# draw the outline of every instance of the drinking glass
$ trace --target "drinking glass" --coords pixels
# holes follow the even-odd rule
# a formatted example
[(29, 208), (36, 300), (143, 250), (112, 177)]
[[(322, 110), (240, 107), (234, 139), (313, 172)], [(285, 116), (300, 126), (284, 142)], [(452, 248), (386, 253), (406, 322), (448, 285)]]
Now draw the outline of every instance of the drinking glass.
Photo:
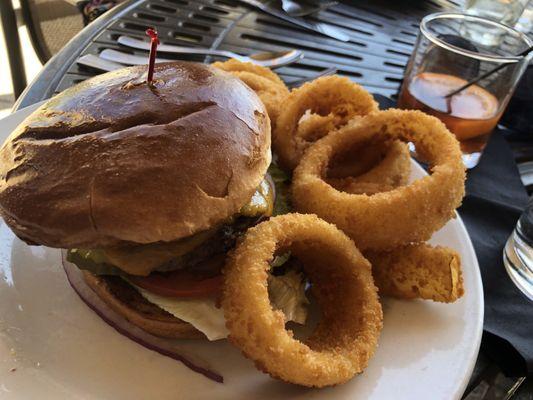
[[(533, 56), (533, 52), (526, 57), (516, 56), (533, 45), (533, 41), (524, 34), (502, 24), (480, 17), (456, 13), (439, 13), (426, 16), (421, 22), (415, 48), (407, 65), (398, 101), (399, 108), (421, 110), (440, 119), (459, 140), (463, 154), (463, 161), (468, 169), (477, 165), (480, 155), (503, 112), (529, 62)], [(502, 45), (488, 45), (473, 38), (465, 38), (463, 33), (466, 27), (482, 30), (500, 30), (504, 38)], [(504, 68), (450, 97), (446, 95), (484, 73), (504, 64)]]
[[(467, 0), (464, 7), (465, 13), (482, 17), (497, 21), (508, 26), (513, 27), (519, 19), (528, 3), (528, 0)], [(483, 41), (487, 44), (494, 45), (500, 44), (503, 38), (502, 32), (495, 29), (493, 33), (490, 29), (481, 30), (475, 26), (464, 29), (465, 36), (478, 37), (478, 40)]]
[(518, 288), (530, 299), (533, 300), (533, 200), (532, 198), (521, 216), (513, 232), (509, 238), (504, 249), (503, 254), (504, 264), (509, 275)]
[(515, 29), (526, 34), (530, 33), (533, 29), (533, 0), (530, 0), (527, 5), (522, 14), (515, 25)]

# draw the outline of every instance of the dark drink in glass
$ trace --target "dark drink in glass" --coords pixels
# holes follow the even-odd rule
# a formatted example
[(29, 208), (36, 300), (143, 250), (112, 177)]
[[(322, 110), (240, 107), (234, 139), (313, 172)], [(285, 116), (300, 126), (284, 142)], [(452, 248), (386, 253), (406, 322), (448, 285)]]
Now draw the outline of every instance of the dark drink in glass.
[[(456, 13), (437, 13), (425, 17), (421, 22), (416, 44), (406, 69), (403, 84), (399, 95), (398, 104), (400, 108), (421, 110), (440, 119), (457, 138), (460, 142), (465, 166), (471, 168), (477, 165), (482, 151), (501, 116), (529, 62), (533, 57), (533, 52), (527, 57), (515, 56), (533, 45), (533, 41), (524, 34), (497, 22), (480, 17)], [(463, 35), (466, 28), (499, 30), (503, 42), (495, 47)], [(452, 96), (447, 95), (474, 79), (503, 64), (503, 68)]]
[(398, 102), (400, 108), (417, 109), (439, 118), (456, 137), (460, 141), (462, 151), (468, 154), (482, 151), (493, 129), (496, 125), (502, 114), (497, 98), (477, 84), (447, 99), (445, 95), (465, 84), (467, 80), (451, 75), (428, 72), (423, 72), (412, 79), (410, 83), (402, 88)]

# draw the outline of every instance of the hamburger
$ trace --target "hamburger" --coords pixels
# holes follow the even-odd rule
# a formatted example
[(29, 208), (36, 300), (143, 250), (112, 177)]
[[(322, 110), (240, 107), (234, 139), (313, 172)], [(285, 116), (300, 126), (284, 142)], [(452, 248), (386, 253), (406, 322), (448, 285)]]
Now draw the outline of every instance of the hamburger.
[(156, 64), (153, 85), (146, 84), (146, 66), (126, 68), (92, 78), (64, 91), (41, 106), (14, 131), (0, 149), (0, 213), (17, 236), (29, 244), (66, 249), (66, 259), (82, 270), (87, 285), (114, 311), (149, 333), (167, 338), (222, 338), (226, 335), (222, 312), (218, 304), (222, 284), (221, 271), (226, 254), (246, 229), (272, 213), (274, 190), (266, 172), (271, 160), (269, 119), (264, 106), (254, 92), (236, 77), (207, 65), (184, 62)]

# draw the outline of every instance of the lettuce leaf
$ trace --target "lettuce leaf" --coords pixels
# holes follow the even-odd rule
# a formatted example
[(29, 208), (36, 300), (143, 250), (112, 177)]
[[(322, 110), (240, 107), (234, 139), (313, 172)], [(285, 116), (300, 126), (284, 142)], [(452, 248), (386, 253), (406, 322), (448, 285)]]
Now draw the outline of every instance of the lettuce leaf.
[(276, 197), (274, 202), (273, 215), (274, 216), (288, 213), (292, 211), (292, 207), (290, 197), (290, 176), (283, 170), (273, 161), (270, 165), (268, 171), (271, 177), (275, 187), (276, 193)]
[(307, 307), (309, 303), (305, 293), (305, 281), (302, 274), (293, 270), (289, 270), (286, 274), (278, 276), (269, 275), (268, 280), (268, 288), (269, 296), (272, 306), (285, 314), (285, 321), (293, 321), (300, 324), (305, 324), (307, 316)]

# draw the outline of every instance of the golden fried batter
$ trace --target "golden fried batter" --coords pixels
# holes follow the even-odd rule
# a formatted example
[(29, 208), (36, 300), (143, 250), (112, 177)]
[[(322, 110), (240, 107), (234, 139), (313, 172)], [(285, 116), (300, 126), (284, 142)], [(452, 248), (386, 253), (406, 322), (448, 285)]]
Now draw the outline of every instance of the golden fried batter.
[(264, 104), (271, 120), (272, 128), (274, 128), (281, 108), (283, 104), (283, 100), (288, 96), (289, 90), (278, 75), (268, 68), (263, 67), (250, 63), (241, 62), (233, 59), (223, 62), (216, 62), (212, 64), (213, 66), (226, 71), (239, 78), (253, 90), (257, 93), (258, 96)]
[[(389, 191), (397, 187), (406, 185), (410, 176), (411, 166), (410, 152), (407, 144), (395, 139), (389, 143), (377, 143), (377, 146), (365, 146), (364, 149), (354, 152), (350, 156), (350, 160), (334, 167), (329, 166), (325, 181), (338, 190), (354, 194), (365, 194), (369, 195), (381, 192)], [(369, 166), (364, 167), (363, 156), (374, 158)], [(357, 173), (349, 170), (359, 170), (363, 167), (363, 172)]]
[(452, 249), (440, 246), (434, 247), (426, 244), (406, 246), (386, 252), (365, 252), (365, 256), (371, 262), (374, 279), (381, 295), (390, 296), (403, 299), (424, 299), (447, 303), (455, 301), (463, 295), (464, 291), (460, 255)]
[[(286, 214), (266, 221), (249, 230), (228, 260), (224, 271), (225, 283), (222, 303), (231, 341), (253, 360), (258, 368), (274, 377), (289, 382), (306, 386), (319, 387), (343, 383), (364, 369), (375, 350), (382, 325), (382, 312), (368, 262), (361, 254), (349, 238), (334, 226), (312, 215)], [(273, 309), (269, 300), (267, 288), (267, 273), (275, 252), (288, 250), (302, 262), (304, 270), (312, 282), (312, 289), (322, 312), (322, 318), (309, 338), (303, 342), (296, 340), (291, 331), (286, 330), (284, 317), (281, 311)]]
[[(353, 117), (365, 115), (378, 109), (377, 104), (369, 93), (357, 84), (344, 77), (336, 76), (326, 76), (307, 83), (297, 89), (292, 90), (285, 100), (275, 127), (273, 131), (273, 147), (276, 152), (283, 167), (292, 171), (298, 163), (304, 152), (312, 142), (325, 135), (331, 130), (340, 127)], [(304, 122), (299, 132), (299, 124), (302, 117), (309, 110), (311, 114), (317, 114), (323, 118), (315, 117), (309, 122)]]
[[(464, 193), (465, 171), (458, 142), (441, 121), (418, 111), (388, 110), (373, 113), (353, 120), (345, 127), (326, 136), (313, 144), (306, 152), (293, 174), (292, 201), (297, 211), (308, 213), (315, 213), (327, 221), (335, 224), (353, 239), (360, 250), (386, 250), (413, 243), (418, 243), (428, 240), (434, 232), (455, 216), (455, 210), (461, 203)], [(335, 189), (324, 180), (328, 165), (333, 156), (342, 149), (375, 137), (394, 140), (398, 139), (415, 144), (417, 153), (431, 162), (431, 174), (404, 186), (371, 195), (346, 193)]]

